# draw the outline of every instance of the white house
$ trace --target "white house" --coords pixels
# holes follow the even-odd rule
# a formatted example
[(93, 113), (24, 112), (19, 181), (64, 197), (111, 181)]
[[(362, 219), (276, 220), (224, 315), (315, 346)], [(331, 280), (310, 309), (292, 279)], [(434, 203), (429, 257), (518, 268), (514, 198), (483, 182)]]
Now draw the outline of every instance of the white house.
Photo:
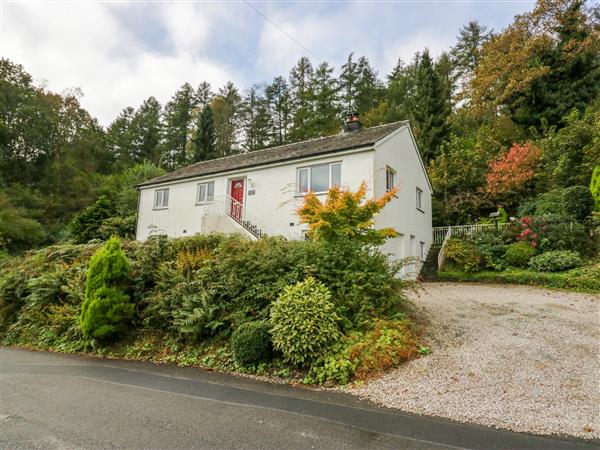
[[(367, 195), (378, 197), (395, 185), (399, 187), (398, 194), (375, 219), (375, 228), (392, 227), (401, 234), (385, 243), (384, 250), (394, 259), (406, 258), (425, 259), (432, 239), (431, 185), (408, 122), (397, 122), (364, 129), (355, 115), (344, 123), (344, 131), (335, 135), (197, 163), (140, 184), (136, 236), (139, 241), (156, 234), (165, 234), (171, 237), (189, 236), (197, 233), (234, 232), (244, 233), (253, 240), (263, 235), (282, 235), (290, 239), (304, 239), (307, 227), (299, 222), (296, 212), (306, 192), (313, 191), (322, 197), (331, 186), (338, 185), (355, 190), (363, 180), (370, 186)], [(409, 274), (418, 270), (418, 264), (407, 270)]]

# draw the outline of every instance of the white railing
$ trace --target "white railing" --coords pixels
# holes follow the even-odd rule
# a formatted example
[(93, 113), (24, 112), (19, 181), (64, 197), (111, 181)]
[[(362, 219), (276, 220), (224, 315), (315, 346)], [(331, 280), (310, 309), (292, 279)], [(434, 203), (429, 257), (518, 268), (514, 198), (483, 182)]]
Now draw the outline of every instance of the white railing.
[[(229, 218), (236, 222), (250, 233), (256, 237), (260, 237), (266, 233), (266, 228), (264, 222), (252, 214), (248, 212), (247, 208), (241, 203), (228, 195), (216, 196), (212, 201), (208, 202), (203, 205), (203, 216), (211, 217), (215, 218), (215, 220), (209, 221), (212, 225), (210, 231), (216, 231), (231, 232), (231, 224), (226, 224), (226, 219)], [(214, 229), (211, 229), (217, 227), (223, 228), (222, 230)]]
[(445, 248), (447, 244), (448, 241), (452, 235), (452, 227), (447, 227), (446, 233), (445, 233), (441, 248), (438, 254), (438, 270), (441, 270), (445, 260)]
[(442, 244), (438, 256), (438, 270), (441, 270), (445, 260), (445, 250), (448, 240), (452, 237), (463, 238), (470, 237), (474, 237), (476, 234), (484, 232), (500, 232), (506, 229), (511, 223), (498, 223), (496, 224), (484, 224), (462, 225), (458, 226), (436, 227), (433, 228), (433, 244)]
[(450, 229), (452, 230), (452, 236), (457, 237), (472, 237), (481, 232), (502, 231), (506, 229), (511, 223), (499, 223), (497, 224), (484, 224), (462, 225), (457, 226), (435, 227), (433, 229), (433, 244), (443, 244), (446, 239), (447, 234)]

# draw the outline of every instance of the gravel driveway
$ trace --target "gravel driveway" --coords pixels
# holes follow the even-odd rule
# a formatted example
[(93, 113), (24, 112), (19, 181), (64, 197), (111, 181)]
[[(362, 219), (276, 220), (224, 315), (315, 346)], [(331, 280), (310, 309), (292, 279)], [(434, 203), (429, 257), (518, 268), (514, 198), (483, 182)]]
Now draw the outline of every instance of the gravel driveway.
[(411, 361), (383, 377), (351, 390), (356, 394), (386, 406), (412, 412), (519, 431), (543, 434), (565, 434), (588, 438), (600, 438), (600, 296), (567, 293), (523, 286), (446, 283), (425, 283), (422, 290), (411, 295), (415, 304), (429, 321), (426, 339), (432, 350), (430, 355)]

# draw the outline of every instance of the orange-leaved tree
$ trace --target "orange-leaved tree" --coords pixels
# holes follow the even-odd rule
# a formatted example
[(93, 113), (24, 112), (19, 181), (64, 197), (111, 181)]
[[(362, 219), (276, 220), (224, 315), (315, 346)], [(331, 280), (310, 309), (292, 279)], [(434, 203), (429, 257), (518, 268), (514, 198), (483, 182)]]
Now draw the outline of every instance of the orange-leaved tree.
[(487, 193), (496, 198), (517, 193), (525, 188), (530, 181), (534, 178), (537, 164), (541, 156), (540, 149), (529, 143), (521, 145), (516, 143), (498, 159), (490, 162), (490, 169), (486, 176), (486, 189)]
[(324, 203), (312, 192), (305, 196), (303, 204), (297, 211), (302, 223), (309, 224), (309, 236), (317, 240), (332, 241), (343, 239), (351, 239), (361, 244), (372, 245), (380, 245), (388, 238), (394, 237), (399, 234), (392, 228), (374, 229), (374, 217), (394, 196), (398, 192), (396, 187), (377, 199), (365, 200), (367, 189), (366, 183), (362, 182), (358, 190), (354, 193), (348, 189), (343, 190), (337, 186), (332, 187), (328, 192)]

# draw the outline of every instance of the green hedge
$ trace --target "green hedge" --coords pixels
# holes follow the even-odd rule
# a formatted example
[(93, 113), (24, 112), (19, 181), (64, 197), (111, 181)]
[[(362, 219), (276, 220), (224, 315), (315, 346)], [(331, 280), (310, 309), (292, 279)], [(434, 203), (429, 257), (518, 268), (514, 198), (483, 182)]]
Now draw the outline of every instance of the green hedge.
[(549, 272), (538, 272), (527, 269), (510, 268), (503, 271), (483, 271), (476, 273), (471, 273), (452, 271), (440, 271), (437, 278), (442, 281), (473, 282), (506, 283), (532, 285), (542, 286), (552, 288), (565, 289), (577, 292), (592, 293), (600, 293), (600, 264), (557, 273)]

